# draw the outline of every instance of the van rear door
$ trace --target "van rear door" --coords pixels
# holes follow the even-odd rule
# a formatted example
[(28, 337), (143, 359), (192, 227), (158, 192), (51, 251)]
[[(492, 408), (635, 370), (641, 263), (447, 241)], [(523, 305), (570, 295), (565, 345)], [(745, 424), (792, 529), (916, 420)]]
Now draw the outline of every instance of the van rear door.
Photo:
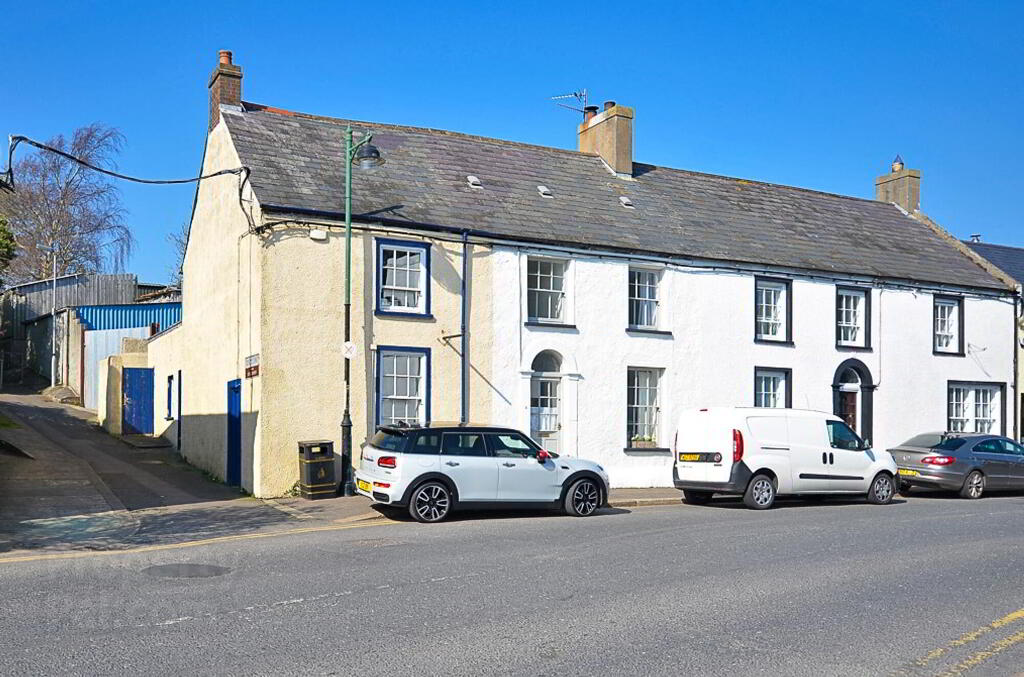
[(726, 483), (730, 480), (732, 465), (732, 431), (736, 426), (733, 422), (733, 417), (725, 416), (722, 411), (686, 411), (681, 418), (675, 445), (675, 457), (676, 473), (680, 480), (698, 482)]

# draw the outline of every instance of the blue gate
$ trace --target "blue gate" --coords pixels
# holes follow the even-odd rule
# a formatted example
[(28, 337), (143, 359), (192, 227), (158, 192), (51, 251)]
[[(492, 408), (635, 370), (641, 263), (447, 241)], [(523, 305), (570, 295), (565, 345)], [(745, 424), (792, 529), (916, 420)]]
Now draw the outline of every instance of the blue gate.
[(153, 415), (154, 371), (149, 368), (131, 368), (125, 367), (123, 371), (122, 382), (123, 386), (122, 393), (122, 434), (153, 434)]
[(241, 381), (237, 379), (227, 383), (227, 452), (225, 480), (228, 485), (237, 486), (241, 484)]

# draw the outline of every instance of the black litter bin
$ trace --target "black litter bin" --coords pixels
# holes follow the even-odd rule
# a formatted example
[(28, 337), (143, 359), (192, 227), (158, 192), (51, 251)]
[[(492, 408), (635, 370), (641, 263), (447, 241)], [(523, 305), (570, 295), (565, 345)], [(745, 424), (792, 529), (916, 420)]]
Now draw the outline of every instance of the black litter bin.
[(299, 449), (300, 475), (299, 485), (301, 497), (313, 500), (333, 497), (336, 493), (337, 487), (335, 480), (333, 442), (329, 440), (315, 440), (298, 442)]

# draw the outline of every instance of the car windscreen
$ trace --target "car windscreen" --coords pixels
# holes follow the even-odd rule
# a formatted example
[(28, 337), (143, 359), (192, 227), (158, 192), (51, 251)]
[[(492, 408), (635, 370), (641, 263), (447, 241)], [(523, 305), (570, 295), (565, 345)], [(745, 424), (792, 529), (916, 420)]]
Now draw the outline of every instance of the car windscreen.
[(932, 446), (933, 449), (945, 451), (952, 451), (958, 449), (964, 445), (967, 439), (960, 437), (950, 437), (943, 440), (938, 444)]
[(370, 441), (370, 445), (379, 449), (389, 451), (402, 452), (406, 444), (406, 435), (387, 430), (382, 429), (377, 432)]

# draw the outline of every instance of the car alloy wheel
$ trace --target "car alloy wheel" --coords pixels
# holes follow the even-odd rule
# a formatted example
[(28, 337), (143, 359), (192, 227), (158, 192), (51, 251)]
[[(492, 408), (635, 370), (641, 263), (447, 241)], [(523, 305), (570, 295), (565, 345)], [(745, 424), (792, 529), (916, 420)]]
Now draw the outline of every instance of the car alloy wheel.
[(589, 479), (581, 479), (574, 483), (570, 488), (567, 498), (567, 512), (576, 516), (588, 516), (594, 513), (600, 505), (600, 491), (595, 482)]
[(749, 484), (744, 496), (744, 502), (747, 507), (759, 510), (769, 509), (774, 503), (776, 490), (772, 480), (768, 475), (760, 474), (754, 477)]
[(413, 518), (421, 522), (438, 522), (444, 519), (449, 513), (452, 501), (448, 488), (438, 482), (430, 482), (418, 488), (414, 493), (410, 508), (410, 512)]
[(869, 492), (868, 499), (871, 503), (883, 505), (891, 502), (895, 492), (892, 478), (889, 475), (880, 473), (873, 481)]
[(984, 491), (985, 485), (985, 477), (980, 471), (972, 471), (968, 476), (961, 491), (961, 495), (966, 498), (973, 499), (977, 499), (981, 497)]

